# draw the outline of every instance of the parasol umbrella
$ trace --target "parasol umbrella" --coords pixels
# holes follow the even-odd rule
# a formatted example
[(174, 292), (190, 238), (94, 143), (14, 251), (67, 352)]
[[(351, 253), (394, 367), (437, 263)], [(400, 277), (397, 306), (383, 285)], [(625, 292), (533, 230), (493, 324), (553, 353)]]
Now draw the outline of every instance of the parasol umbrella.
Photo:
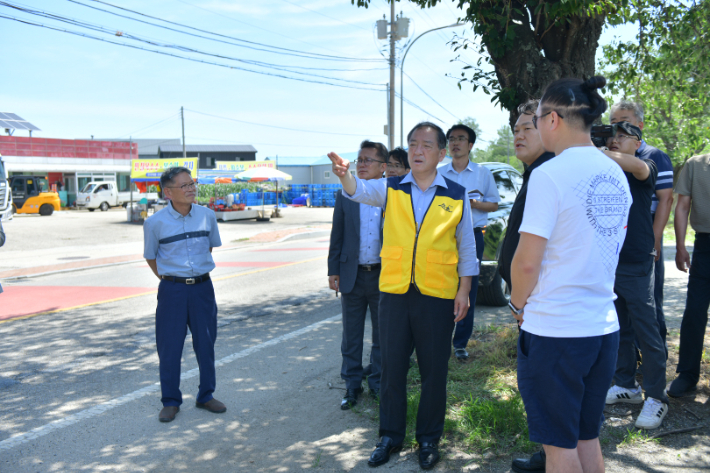
[[(276, 183), (276, 193), (277, 197), (276, 214), (277, 216), (279, 211), (278, 192), (278, 182), (281, 181), (291, 180), (292, 176), (276, 169), (267, 167), (255, 167), (237, 174), (235, 177), (241, 180), (252, 182), (263, 182), (268, 181)], [(264, 196), (262, 191), (262, 212), (264, 209)]]

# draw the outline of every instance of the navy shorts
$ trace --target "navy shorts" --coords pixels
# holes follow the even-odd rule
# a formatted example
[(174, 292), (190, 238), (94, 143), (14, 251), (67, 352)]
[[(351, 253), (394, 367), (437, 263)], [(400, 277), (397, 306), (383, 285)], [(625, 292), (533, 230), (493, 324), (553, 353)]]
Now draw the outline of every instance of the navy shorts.
[(591, 440), (597, 438), (604, 420), (603, 411), (608, 390), (615, 372), (619, 341), (619, 332), (598, 336), (578, 338), (558, 338), (538, 336), (521, 330), (518, 341), (518, 386), (526, 409), (530, 440), (541, 444), (570, 449), (576, 448), (579, 440)]

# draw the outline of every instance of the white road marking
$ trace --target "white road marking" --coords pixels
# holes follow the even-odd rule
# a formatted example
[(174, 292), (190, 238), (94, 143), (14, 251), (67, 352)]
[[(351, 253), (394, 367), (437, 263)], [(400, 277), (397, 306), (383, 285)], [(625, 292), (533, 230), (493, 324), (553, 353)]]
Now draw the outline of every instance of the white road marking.
[[(34, 439), (41, 437), (58, 430), (99, 415), (107, 411), (158, 391), (161, 387), (159, 382), (130, 393), (108, 401), (36, 428), (28, 432), (17, 434), (0, 442), (0, 450), (8, 450)], [(283, 335), (227, 356), (215, 362), (215, 367), (220, 367), (255, 353), (265, 348), (273, 346), (317, 329), (340, 318), (342, 314), (325, 319), (295, 331)], [(181, 379), (189, 379), (200, 375), (198, 367), (181, 374)]]

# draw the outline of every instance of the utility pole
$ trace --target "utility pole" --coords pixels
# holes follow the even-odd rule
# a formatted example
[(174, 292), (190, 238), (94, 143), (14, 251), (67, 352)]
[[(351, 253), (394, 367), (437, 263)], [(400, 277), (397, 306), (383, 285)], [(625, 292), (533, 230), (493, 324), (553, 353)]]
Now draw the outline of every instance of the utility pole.
[(394, 147), (394, 132), (395, 110), (394, 90), (395, 82), (395, 46), (397, 26), (395, 20), (395, 0), (390, 0), (391, 7), (390, 30), (390, 56), (389, 60), (390, 64), (389, 97), (388, 131), (388, 147), (391, 151)]
[(186, 159), (186, 150), (185, 137), (184, 116), (184, 109), (181, 105), (181, 111), (182, 133), (182, 141), (183, 155), (183, 159)]

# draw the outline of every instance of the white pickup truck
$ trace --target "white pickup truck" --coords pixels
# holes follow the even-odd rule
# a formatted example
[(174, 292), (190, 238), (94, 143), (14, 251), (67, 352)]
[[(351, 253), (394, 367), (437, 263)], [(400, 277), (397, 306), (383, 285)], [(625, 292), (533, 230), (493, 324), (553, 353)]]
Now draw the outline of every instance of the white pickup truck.
[[(106, 212), (110, 207), (119, 206), (125, 206), (131, 200), (131, 196), (130, 192), (118, 192), (116, 182), (112, 181), (93, 181), (86, 184), (82, 190), (77, 195), (76, 204), (78, 209), (85, 209), (92, 211), (99, 209)], [(137, 202), (144, 198), (151, 200), (158, 200), (158, 193), (141, 193), (133, 192), (133, 201)]]

